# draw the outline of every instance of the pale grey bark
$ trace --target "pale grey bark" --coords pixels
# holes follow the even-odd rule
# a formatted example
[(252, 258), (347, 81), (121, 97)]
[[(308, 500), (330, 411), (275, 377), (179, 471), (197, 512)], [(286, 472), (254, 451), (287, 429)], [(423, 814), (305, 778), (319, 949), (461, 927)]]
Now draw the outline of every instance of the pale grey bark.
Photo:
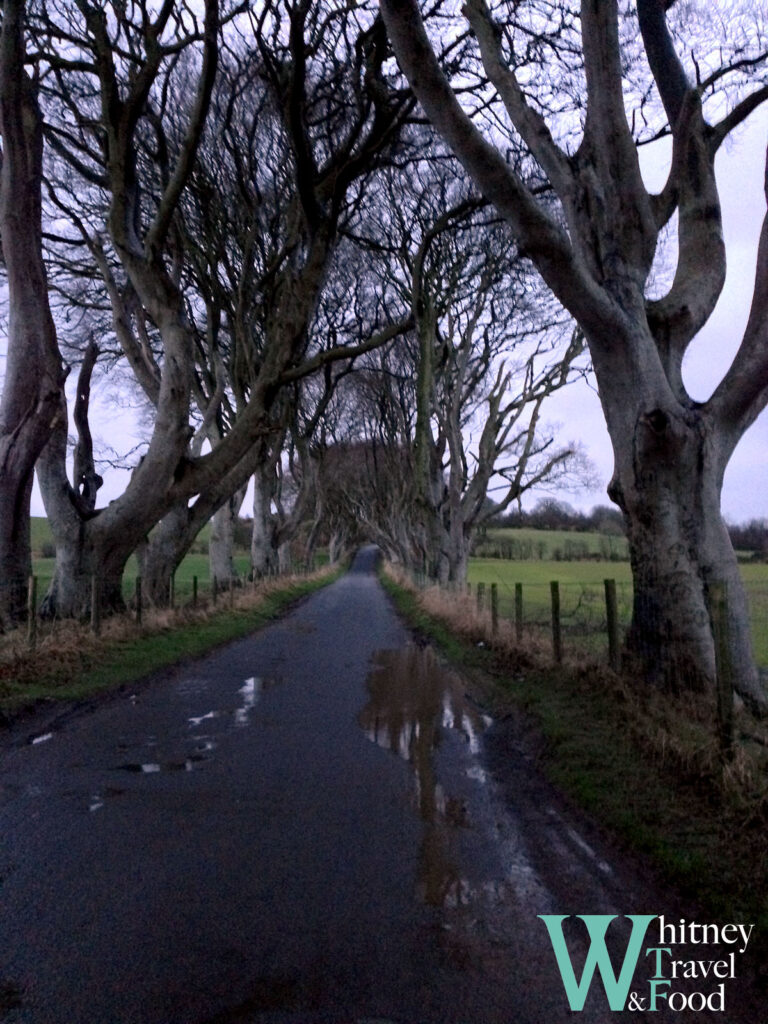
[[(419, 554), (417, 568), (441, 583), (464, 583), (474, 532), (487, 515), (486, 499), (492, 477), (499, 474), (508, 483), (494, 510), (500, 513), (532, 487), (573, 474), (576, 451), (572, 445), (555, 446), (553, 437), (541, 436), (539, 419), (542, 402), (570, 380), (572, 365), (584, 349), (580, 332), (572, 332), (571, 343), (547, 361), (541, 358), (542, 337), (549, 349), (570, 325), (519, 265), (505, 238), (502, 243), (492, 229), (475, 215), (484, 213), (478, 200), (465, 200), (454, 207), (432, 215), (413, 258), (406, 261), (411, 277), (411, 303), (417, 338), (415, 414), (413, 449), (415, 536)], [(515, 335), (526, 344), (526, 359), (514, 373), (495, 363), (515, 360)], [(474, 417), (480, 437), (471, 451), (466, 440)], [(515, 331), (514, 316), (527, 324), (527, 333)]]
[(251, 569), (253, 578), (256, 579), (276, 574), (279, 568), (276, 538), (276, 525), (272, 510), (272, 503), (276, 486), (275, 464), (277, 458), (265, 459), (254, 475), (253, 518), (251, 545)]
[(35, 462), (57, 422), (63, 391), (64, 374), (49, 306), (47, 278), (42, 255), (41, 190), (43, 148), (42, 125), (36, 85), (25, 70), (25, 4), (19, 0), (9, 0), (4, 4), (0, 48), (0, 134), (2, 138), (2, 168), (0, 172), (0, 232), (8, 289), (8, 332), (5, 377), (0, 410), (0, 630), (14, 626), (26, 616), (26, 584), (31, 571), (30, 500)]
[(199, 529), (190, 523), (189, 509), (186, 502), (181, 502), (167, 511), (161, 520), (137, 548), (136, 553), (140, 574), (142, 578), (142, 599), (146, 604), (166, 608), (171, 602), (173, 576), (181, 560), (192, 545)]
[(329, 542), (329, 561), (331, 565), (337, 565), (342, 559), (348, 551), (349, 540), (346, 529), (341, 528), (337, 528), (331, 531)]
[(209, 558), (209, 568), (211, 580), (215, 580), (217, 585), (223, 588), (236, 585), (240, 580), (234, 562), (235, 531), (240, 509), (246, 493), (241, 489), (231, 496), (216, 512), (211, 520), (211, 530), (208, 548)]

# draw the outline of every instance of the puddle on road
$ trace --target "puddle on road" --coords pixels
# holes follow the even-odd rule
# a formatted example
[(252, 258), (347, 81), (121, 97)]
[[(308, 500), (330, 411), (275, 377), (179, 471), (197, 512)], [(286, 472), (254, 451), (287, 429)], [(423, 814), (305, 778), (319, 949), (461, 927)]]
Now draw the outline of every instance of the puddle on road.
[(423, 824), (415, 880), (416, 899), (439, 910), (439, 942), (452, 963), (477, 971), (493, 986), (506, 984), (510, 972), (519, 962), (519, 936), (534, 914), (551, 911), (551, 898), (528, 858), (516, 818), (498, 803), (492, 779), (479, 761), (482, 733), (492, 722), (465, 697), (464, 683), (459, 674), (440, 664), (431, 649), (412, 646), (401, 650), (378, 652), (367, 680), (369, 700), (357, 719), (368, 739), (408, 762), (411, 769), (413, 799)]
[(194, 728), (199, 727), (202, 722), (219, 717), (220, 712), (212, 710), (202, 715), (188, 718), (188, 723), (190, 728)]
[(176, 691), (179, 696), (184, 697), (197, 697), (204, 693), (208, 692), (212, 685), (211, 681), (208, 677), (185, 674), (176, 684)]
[(28, 743), (33, 746), (41, 744), (50, 740), (53, 738), (53, 732), (48, 732), (30, 737)]
[(236, 690), (236, 705), (223, 708), (213, 709), (199, 715), (188, 717), (188, 728), (192, 730), (199, 728), (203, 723), (215, 720), (231, 721), (237, 729), (248, 725), (251, 719), (251, 713), (259, 701), (264, 691), (279, 681), (278, 679), (260, 677), (254, 675), (244, 680), (243, 685)]
[[(150, 735), (139, 745), (124, 740), (117, 744), (117, 750), (124, 751), (142, 749), (147, 751), (144, 755), (114, 766), (114, 770), (140, 775), (156, 775), (175, 772), (191, 772), (210, 759), (218, 745), (218, 739), (210, 732), (198, 731), (212, 723), (228, 723), (236, 728), (248, 725), (251, 713), (263, 691), (272, 682), (252, 675), (236, 691), (235, 701), (227, 708), (215, 708), (200, 714), (186, 717), (189, 733), (184, 741), (184, 745), (193, 744), (192, 751), (164, 761), (158, 759), (154, 749), (160, 745), (157, 735)], [(97, 811), (104, 807), (104, 793), (97, 793), (90, 798), (89, 811)], [(183, 690), (183, 680), (180, 686)]]
[(234, 721), (236, 726), (241, 727), (248, 724), (250, 711), (254, 708), (264, 688), (264, 680), (259, 677), (251, 677), (245, 680), (244, 684), (238, 691), (243, 703), (234, 711)]
[(161, 763), (153, 762), (129, 762), (116, 766), (118, 770), (141, 774), (155, 774), (163, 772), (182, 771), (193, 771), (195, 764), (209, 760), (202, 754), (196, 753), (182, 759), (172, 760)]
[[(369, 701), (358, 719), (367, 737), (373, 742), (414, 764), (419, 781), (427, 781), (433, 750), (439, 745), (442, 731), (458, 733), (466, 742), (469, 751), (472, 755), (479, 753), (479, 736), (490, 722), (488, 717), (481, 714), (465, 697), (463, 683), (459, 675), (439, 663), (431, 649), (410, 646), (401, 650), (379, 652), (375, 657), (375, 666), (367, 678)], [(474, 773), (476, 765), (468, 769)]]
[[(115, 766), (115, 770), (140, 775), (153, 775), (172, 772), (190, 772), (209, 759), (217, 747), (217, 739), (210, 733), (197, 731), (202, 727), (214, 722), (228, 722), (239, 728), (249, 724), (251, 712), (256, 705), (263, 691), (271, 682), (255, 675), (246, 679), (236, 692), (236, 704), (225, 709), (214, 709), (187, 718), (187, 726), (191, 733), (186, 742), (194, 742), (193, 752), (165, 761), (138, 758), (134, 761), (127, 761)], [(101, 809), (105, 804), (100, 793), (91, 798), (89, 809), (93, 811)], [(145, 740), (143, 746), (151, 749), (158, 746), (158, 736), (152, 735)], [(126, 751), (134, 746), (124, 741), (118, 744), (118, 750)]]
[[(460, 770), (470, 783), (485, 784), (486, 774), (472, 759), (479, 751), (479, 738), (488, 721), (465, 697), (462, 680), (457, 674), (439, 663), (431, 649), (410, 646), (400, 650), (379, 652), (367, 681), (369, 700), (359, 716), (359, 723), (368, 739), (409, 762), (413, 768), (414, 799), (424, 826), (419, 862), (418, 888), (423, 901), (432, 906), (455, 907), (470, 902), (477, 893), (477, 885), (470, 882), (456, 865), (453, 850), (456, 831), (472, 827), (466, 782), (462, 794), (447, 792), (435, 762), (437, 749), (451, 736), (461, 737), (470, 756), (469, 764), (462, 766), (464, 756), (459, 759)], [(486, 899), (490, 892), (484, 882)]]
[(89, 811), (94, 812), (104, 807), (106, 800), (121, 796), (125, 794), (128, 790), (118, 787), (108, 786), (92, 796), (89, 806)]

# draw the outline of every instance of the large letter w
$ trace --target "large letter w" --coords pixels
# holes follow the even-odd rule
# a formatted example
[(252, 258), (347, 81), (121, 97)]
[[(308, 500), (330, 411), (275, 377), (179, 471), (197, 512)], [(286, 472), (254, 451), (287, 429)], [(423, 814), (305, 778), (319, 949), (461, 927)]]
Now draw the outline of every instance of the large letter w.
[(618, 915), (577, 915), (585, 922), (591, 942), (580, 982), (577, 982), (563, 933), (562, 923), (568, 915), (538, 915), (544, 922), (548, 930), (570, 1006), (572, 1011), (582, 1011), (596, 968), (599, 969), (611, 1011), (620, 1011), (624, 1009), (646, 931), (650, 923), (658, 915), (626, 915), (632, 923), (632, 931), (618, 980), (615, 975), (605, 941), (608, 925)]

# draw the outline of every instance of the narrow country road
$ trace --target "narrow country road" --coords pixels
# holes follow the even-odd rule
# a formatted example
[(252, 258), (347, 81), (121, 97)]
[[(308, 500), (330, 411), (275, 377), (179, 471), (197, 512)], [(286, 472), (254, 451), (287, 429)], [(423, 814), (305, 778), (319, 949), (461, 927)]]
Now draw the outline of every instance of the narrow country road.
[[(1, 739), (0, 786), (0, 1017), (4, 1024), (221, 1024), (228, 1022), (522, 1024), (571, 1020), (549, 939), (537, 913), (663, 913), (633, 878), (617, 873), (537, 789), (522, 758), (467, 699), (458, 679), (410, 639), (373, 574), (375, 551), (367, 548), (344, 577), (302, 603), (282, 621), (196, 662), (162, 674), (136, 690), (55, 719), (28, 720)], [(580, 1019), (586, 1024), (614, 1020), (597, 980)], [(662, 1013), (632, 1013), (632, 1019), (664, 1020)]]

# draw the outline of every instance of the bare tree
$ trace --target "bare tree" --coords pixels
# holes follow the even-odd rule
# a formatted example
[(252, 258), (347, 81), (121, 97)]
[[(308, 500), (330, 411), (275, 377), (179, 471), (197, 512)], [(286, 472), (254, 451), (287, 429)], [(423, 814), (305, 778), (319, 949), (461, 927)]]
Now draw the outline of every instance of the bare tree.
[[(616, 0), (584, 0), (579, 4), (550, 5), (536, 2), (488, 7), (483, 0), (469, 0), (464, 10), (473, 39), (464, 35), (482, 91), (474, 94), (475, 111), (461, 103), (437, 57), (415, 0), (381, 0), (381, 7), (398, 60), (425, 111), (487, 200), (493, 203), (557, 297), (579, 323), (588, 342), (616, 461), (609, 493), (626, 517), (634, 581), (634, 606), (630, 645), (649, 681), (674, 689), (711, 690), (716, 676), (715, 649), (708, 610), (712, 584), (726, 583), (729, 595), (729, 647), (736, 690), (757, 709), (767, 709), (752, 655), (745, 595), (719, 506), (723, 474), (738, 440), (768, 402), (768, 220), (761, 236), (751, 313), (739, 352), (708, 402), (694, 402), (684, 387), (681, 370), (686, 349), (711, 314), (723, 285), (726, 262), (713, 160), (725, 137), (768, 97), (768, 86), (760, 81), (768, 53), (752, 12), (753, 38), (738, 53), (716, 40), (690, 55), (687, 71), (677, 53), (696, 30), (693, 18), (683, 17), (670, 29), (676, 5), (660, 0), (638, 0), (634, 8), (620, 9)], [(668, 181), (659, 195), (650, 195), (643, 182), (633, 127), (641, 127), (645, 140), (656, 131), (672, 133), (673, 155)], [(677, 212), (678, 259), (667, 294), (652, 298), (648, 286), (661, 231)], [(666, 122), (653, 127), (648, 96), (652, 88), (660, 95)], [(549, 74), (536, 74), (532, 63), (546, 53), (558, 56), (548, 61)]]
[[(189, 415), (191, 363), (191, 339), (173, 258), (174, 219), (198, 149), (214, 82), (219, 36), (219, 4), (206, 2), (202, 23), (192, 5), (164, 4), (155, 17), (143, 4), (139, 10), (116, 4), (106, 8), (85, 2), (43, 10), (36, 30), (47, 67), (46, 97), (51, 116), (48, 132), (50, 143), (84, 182), (105, 193), (109, 239), (144, 315), (152, 322), (162, 341), (162, 361), (153, 365), (148, 356), (147, 376), (156, 398), (154, 430), (146, 451), (121, 499), (87, 516), (72, 499), (60, 445), (47, 447), (37, 469), (57, 547), (56, 614), (82, 614), (90, 602), (90, 575), (100, 575), (105, 607), (122, 605), (121, 582), (125, 562), (163, 512), (190, 438)], [(198, 48), (199, 75), (170, 171), (157, 193), (142, 188), (139, 135), (157, 79), (174, 74), (179, 52), (191, 47)], [(112, 310), (116, 335), (135, 348), (123, 301)], [(95, 254), (102, 246), (98, 227), (90, 232), (91, 247)]]
[[(46, 59), (50, 141), (75, 178), (104, 194), (107, 232), (96, 222), (77, 226), (99, 268), (110, 298), (115, 334), (155, 413), (151, 440), (124, 496), (85, 519), (73, 501), (59, 447), (40, 463), (40, 477), (62, 560), (68, 562), (67, 582), (58, 584), (58, 614), (78, 613), (87, 605), (89, 574), (102, 572), (107, 604), (120, 603), (120, 579), (125, 561), (164, 516), (171, 518), (153, 531), (142, 555), (161, 585), (205, 522), (241, 488), (256, 468), (264, 440), (281, 436), (281, 393), (333, 360), (367, 350), (403, 329), (397, 323), (351, 347), (327, 345), (309, 331), (342, 220), (358, 207), (367, 180), (394, 145), (411, 104), (408, 90), (388, 90), (380, 70), (387, 53), (382, 25), (369, 14), (342, 7), (322, 10), (306, 3), (257, 5), (226, 38), (230, 93), (214, 92), (225, 8), (206, 2), (203, 18), (197, 4), (166, 4), (156, 15), (143, 5), (107, 4), (108, 10), (83, 2), (46, 10), (37, 31)], [(233, 196), (238, 199), (234, 241), (202, 231)], [(207, 128), (222, 150), (201, 150), (211, 102), (223, 116), (221, 133)], [(250, 87), (257, 97), (246, 117), (230, 117), (237, 105), (247, 103)], [(275, 203), (262, 202), (264, 188), (274, 191)], [(77, 189), (69, 188), (60, 205), (76, 197)]]
[(41, 192), (43, 151), (42, 119), (38, 103), (37, 81), (25, 70), (25, 2), (10, 0), (4, 4), (0, 40), (0, 134), (2, 138), (2, 166), (0, 181), (0, 233), (9, 294), (9, 317), (6, 370), (0, 412), (0, 628), (10, 627), (24, 617), (26, 581), (31, 571), (29, 510), (35, 462), (51, 433), (63, 393), (64, 374), (48, 300), (47, 279), (42, 254)]
[[(563, 334), (572, 334), (572, 321), (539, 283), (497, 222), (498, 217), (465, 189), (446, 155), (435, 149), (410, 175), (388, 179), (388, 212), (367, 242), (389, 265), (389, 286), (412, 311), (414, 336), (398, 344), (356, 388), (368, 418), (377, 414), (388, 445), (408, 454), (410, 467), (396, 503), (408, 492), (407, 529), (396, 528), (401, 557), (443, 581), (464, 581), (473, 534), (486, 515), (488, 489), (494, 476), (507, 482), (499, 503), (502, 510), (532, 487), (574, 471), (577, 453), (575, 445), (561, 446), (541, 428), (540, 413), (543, 400), (568, 382), (583, 346), (578, 331), (571, 344), (562, 344)], [(395, 518), (391, 502), (379, 508), (390, 528)], [(393, 370), (402, 380), (394, 387)], [(368, 484), (369, 500), (377, 488)]]

